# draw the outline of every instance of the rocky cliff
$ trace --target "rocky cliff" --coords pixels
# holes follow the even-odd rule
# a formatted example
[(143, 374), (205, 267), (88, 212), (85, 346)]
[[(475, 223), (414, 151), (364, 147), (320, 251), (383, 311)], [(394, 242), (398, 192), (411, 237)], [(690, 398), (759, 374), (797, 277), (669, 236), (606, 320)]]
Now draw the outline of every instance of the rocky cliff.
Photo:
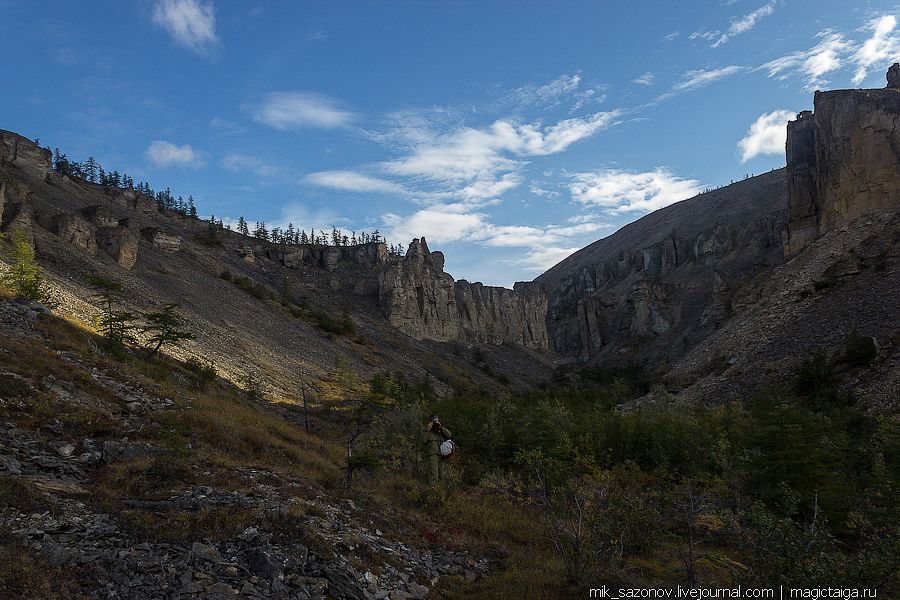
[[(425, 240), (414, 240), (405, 256), (390, 253), (383, 242), (341, 246), (276, 244), (222, 230), (209, 240), (209, 223), (159, 208), (154, 198), (131, 189), (100, 185), (52, 171), (50, 153), (15, 133), (0, 130), (0, 204), (3, 231), (20, 230), (32, 244), (63, 308), (88, 322), (95, 312), (83, 275), (96, 272), (123, 283), (134, 300), (128, 309), (138, 314), (164, 302), (180, 302), (191, 329), (200, 332), (196, 341), (184, 344), (184, 356), (197, 355), (215, 361), (221, 372), (238, 381), (251, 372), (280, 372), (286, 376), (273, 379), (276, 395), (291, 393), (297, 373), (318, 374), (334, 365), (335, 354), (361, 354), (352, 360), (361, 375), (374, 373), (385, 365), (422, 374), (417, 357), (442, 352), (463, 372), (471, 367), (461, 355), (432, 342), (488, 343), (496, 346), (489, 354), (510, 367), (493, 366), (516, 383), (547, 376), (554, 361), (549, 352), (533, 353), (532, 349), (547, 349), (545, 297), (536, 286), (520, 283), (514, 291), (455, 280), (443, 270), (443, 254), (430, 251)], [(269, 305), (219, 275), (225, 272), (234, 279), (273, 291), (287, 283), (297, 304), (305, 307), (306, 320)], [(346, 310), (366, 345), (346, 347), (348, 340), (316, 331), (319, 310), (336, 319)], [(475, 380), (490, 378), (478, 368), (472, 376)]]
[(644, 360), (672, 360), (715, 330), (726, 318), (752, 301), (740, 292), (747, 281), (781, 259), (781, 231), (785, 222), (786, 193), (782, 169), (700, 195), (652, 213), (567, 258), (536, 280), (548, 296), (547, 328), (550, 348), (570, 361), (593, 362), (607, 360), (626, 353)]
[(790, 256), (805, 248), (819, 236), (862, 214), (887, 210), (900, 203), (900, 89), (890, 87), (876, 90), (839, 90), (815, 93), (813, 110), (800, 113), (797, 119), (789, 123), (786, 147), (787, 173), (789, 192), (789, 219), (785, 241), (785, 253)]
[(533, 348), (548, 348), (545, 322), (547, 299), (538, 286), (526, 283), (517, 283), (514, 290), (473, 283), (464, 280), (456, 281), (448, 274), (443, 272), (444, 257), (442, 253), (429, 251), (426, 240), (413, 239), (404, 260), (394, 263), (379, 272), (379, 303), (384, 314), (393, 326), (415, 338), (442, 341), (459, 341), (498, 344), (510, 342)]

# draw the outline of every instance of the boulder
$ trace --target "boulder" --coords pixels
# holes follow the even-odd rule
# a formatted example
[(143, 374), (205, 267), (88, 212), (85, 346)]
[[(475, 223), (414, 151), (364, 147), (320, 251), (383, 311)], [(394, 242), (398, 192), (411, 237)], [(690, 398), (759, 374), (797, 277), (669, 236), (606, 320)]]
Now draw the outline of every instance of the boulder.
[(98, 247), (114, 259), (119, 264), (126, 269), (130, 270), (134, 265), (136, 261), (138, 252), (138, 241), (137, 236), (134, 231), (129, 228), (117, 226), (118, 227), (107, 227), (98, 229), (96, 234)]

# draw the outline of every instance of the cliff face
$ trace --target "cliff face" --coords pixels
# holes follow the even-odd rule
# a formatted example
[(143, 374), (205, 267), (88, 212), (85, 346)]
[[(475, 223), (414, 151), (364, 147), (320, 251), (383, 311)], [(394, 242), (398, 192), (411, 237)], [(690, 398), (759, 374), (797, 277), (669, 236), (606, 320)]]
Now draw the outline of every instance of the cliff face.
[(783, 171), (779, 170), (686, 200), (648, 215), (569, 257), (536, 280), (549, 295), (547, 324), (550, 349), (571, 361), (592, 362), (608, 360), (627, 353), (648, 361), (672, 360), (714, 331), (729, 316), (744, 309), (753, 300), (745, 287), (752, 277), (781, 259), (781, 233), (785, 220), (786, 194)]
[(789, 123), (786, 149), (789, 196), (789, 219), (785, 241), (785, 254), (789, 256), (808, 246), (813, 240), (861, 214), (889, 210), (900, 202), (900, 90), (892, 88), (873, 90), (844, 90), (815, 92), (814, 111), (800, 113), (797, 120)]
[(545, 321), (547, 306), (547, 297), (535, 284), (520, 283), (512, 290), (455, 280), (443, 271), (444, 255), (439, 252), (430, 252), (424, 239), (413, 240), (404, 259), (380, 271), (378, 279), (379, 304), (384, 315), (394, 327), (415, 338), (442, 341), (458, 341), (498, 344), (506, 342), (517, 343), (527, 347), (546, 349), (548, 345)]

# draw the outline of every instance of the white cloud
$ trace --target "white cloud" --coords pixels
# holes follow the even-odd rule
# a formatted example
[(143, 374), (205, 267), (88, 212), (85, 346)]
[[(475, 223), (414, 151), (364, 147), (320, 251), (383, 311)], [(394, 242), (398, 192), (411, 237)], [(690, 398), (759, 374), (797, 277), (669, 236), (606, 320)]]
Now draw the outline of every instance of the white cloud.
[(564, 247), (548, 246), (550, 247), (536, 248), (528, 252), (520, 260), (509, 261), (511, 264), (522, 267), (524, 271), (535, 273), (543, 273), (577, 251), (581, 249), (580, 247)]
[(383, 193), (405, 194), (406, 190), (401, 185), (391, 182), (344, 170), (335, 170), (312, 173), (305, 176), (302, 182), (318, 186), (345, 191)]
[(750, 127), (745, 136), (738, 144), (741, 152), (741, 162), (745, 162), (760, 154), (784, 154), (785, 148), (787, 122), (796, 118), (796, 112), (787, 110), (775, 110), (775, 111), (761, 115)]
[(725, 43), (732, 37), (746, 32), (752, 29), (761, 18), (773, 14), (775, 9), (775, 0), (772, 1), (758, 9), (744, 16), (739, 19), (733, 20), (727, 33), (723, 34), (718, 40), (710, 46), (715, 48)]
[(209, 124), (210, 128), (221, 130), (222, 135), (232, 135), (244, 132), (245, 129), (230, 121), (218, 117), (214, 117)]
[(596, 113), (585, 118), (567, 119), (548, 127), (542, 127), (538, 124), (517, 125), (511, 121), (499, 120), (486, 129), (463, 128), (445, 136), (434, 136), (421, 131), (413, 134), (418, 142), (407, 156), (383, 164), (384, 168), (392, 174), (447, 181), (481, 180), (491, 182), (495, 181), (499, 173), (514, 171), (523, 164), (522, 158), (530, 156), (543, 156), (561, 152), (574, 143), (614, 124), (620, 115), (619, 111)]
[(410, 216), (404, 217), (394, 214), (387, 214), (382, 217), (384, 223), (388, 229), (388, 234), (392, 239), (407, 240), (423, 236), (430, 241), (438, 243), (446, 243), (453, 242), (468, 238), (484, 225), (483, 215), (452, 212), (444, 207), (423, 209)]
[(221, 164), (225, 169), (234, 172), (250, 171), (261, 177), (271, 177), (277, 172), (276, 168), (265, 164), (262, 160), (257, 157), (250, 155), (235, 153), (230, 153), (222, 159)]
[(169, 32), (179, 44), (188, 48), (201, 55), (208, 55), (212, 49), (219, 45), (219, 40), (215, 31), (215, 9), (212, 2), (202, 3), (198, 0), (159, 0), (155, 5), (151, 18), (152, 22)]
[(876, 63), (882, 63), (886, 66), (900, 57), (900, 37), (891, 34), (897, 26), (897, 18), (892, 15), (885, 15), (869, 21), (865, 29), (873, 31), (872, 35), (853, 55), (852, 60), (858, 66), (853, 78), (853, 85), (860, 85), (867, 75), (867, 68)]
[(826, 74), (840, 69), (842, 65), (842, 57), (851, 47), (842, 34), (826, 30), (816, 35), (823, 40), (810, 49), (796, 52), (763, 64), (760, 68), (768, 71), (768, 76), (783, 80), (793, 73), (797, 74), (806, 79), (805, 88), (810, 90), (828, 85), (828, 81), (822, 77)]
[(256, 121), (281, 130), (295, 130), (309, 127), (328, 128), (335, 128), (347, 126), (357, 117), (354, 113), (339, 107), (336, 101), (320, 94), (295, 91), (291, 92), (276, 92), (267, 94), (262, 104), (251, 108), (252, 117)]
[(146, 152), (147, 158), (157, 166), (162, 168), (166, 168), (174, 165), (177, 166), (193, 168), (201, 168), (205, 166), (207, 156), (205, 152), (195, 150), (189, 145), (177, 146), (167, 141), (155, 140), (149, 146)]
[(687, 91), (703, 87), (713, 82), (744, 70), (744, 67), (732, 65), (723, 68), (710, 70), (692, 70), (685, 73), (681, 82), (674, 85), (672, 90), (679, 92)]
[(655, 78), (655, 74), (651, 72), (646, 72), (641, 76), (637, 78), (632, 80), (632, 83), (648, 86), (654, 85)]
[(550, 83), (541, 86), (527, 85), (512, 91), (509, 96), (511, 101), (524, 105), (531, 105), (539, 107), (551, 107), (559, 105), (562, 98), (575, 92), (578, 88), (582, 77), (578, 73), (574, 75), (562, 75)]
[(573, 199), (583, 204), (594, 205), (611, 214), (630, 212), (648, 213), (671, 204), (699, 194), (702, 190), (698, 180), (680, 178), (659, 167), (651, 172), (637, 173), (615, 170), (606, 170), (594, 172), (571, 174), (573, 180), (569, 187)]

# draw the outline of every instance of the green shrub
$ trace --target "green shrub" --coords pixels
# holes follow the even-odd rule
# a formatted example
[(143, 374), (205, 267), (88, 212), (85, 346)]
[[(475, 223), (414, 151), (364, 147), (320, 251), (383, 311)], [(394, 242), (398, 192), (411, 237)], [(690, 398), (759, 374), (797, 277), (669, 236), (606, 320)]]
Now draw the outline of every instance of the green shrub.
[(223, 270), (220, 274), (219, 277), (224, 280), (228, 281), (232, 281), (232, 276), (231, 272), (227, 270)]
[(847, 337), (845, 341), (845, 354), (844, 359), (846, 363), (855, 366), (866, 366), (876, 357), (878, 352), (875, 341), (871, 336), (864, 336), (854, 329)]
[(203, 389), (216, 380), (217, 374), (217, 370), (213, 362), (206, 362), (192, 355), (184, 364), (185, 368), (193, 373), (198, 388)]

